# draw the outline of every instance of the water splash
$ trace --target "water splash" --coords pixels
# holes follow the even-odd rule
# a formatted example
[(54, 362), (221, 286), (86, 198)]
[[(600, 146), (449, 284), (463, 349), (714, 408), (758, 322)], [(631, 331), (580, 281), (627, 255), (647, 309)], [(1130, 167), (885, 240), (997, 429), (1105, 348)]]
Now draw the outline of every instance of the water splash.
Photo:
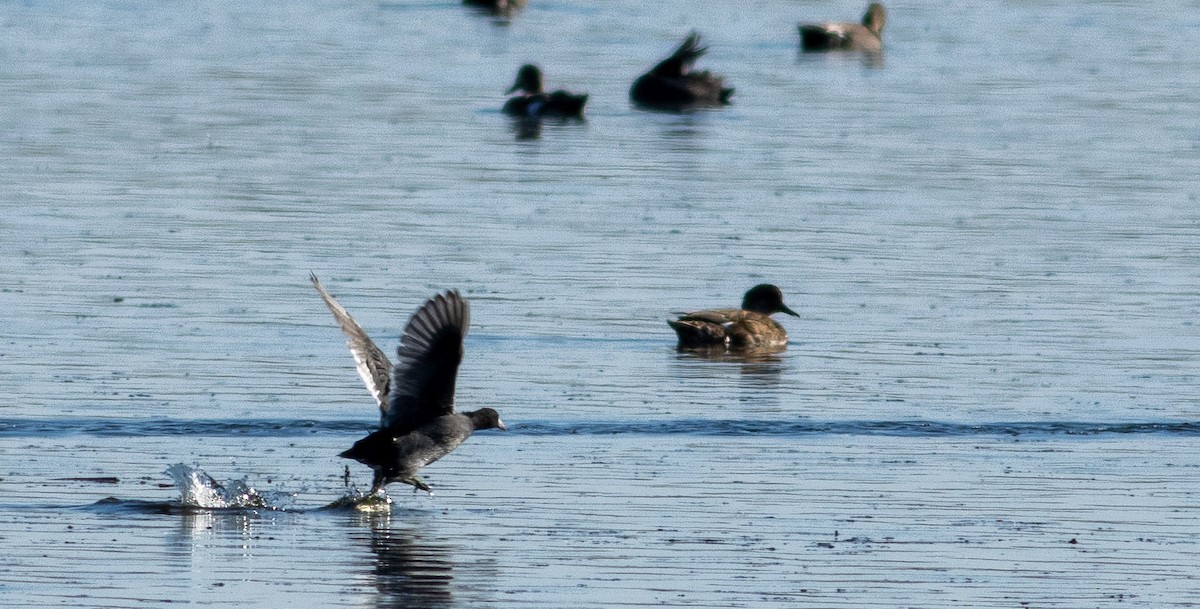
[(327, 505), (324, 509), (336, 510), (345, 509), (352, 509), (356, 511), (367, 513), (382, 513), (391, 512), (393, 500), (385, 493), (365, 493), (356, 489), (349, 490), (346, 494)]
[(173, 480), (180, 492), (180, 502), (185, 507), (209, 509), (240, 509), (255, 508), (277, 510), (286, 509), (286, 505), (294, 498), (292, 494), (273, 491), (261, 492), (248, 484), (243, 480), (232, 480), (220, 483), (202, 470), (179, 463), (168, 467), (165, 472)]

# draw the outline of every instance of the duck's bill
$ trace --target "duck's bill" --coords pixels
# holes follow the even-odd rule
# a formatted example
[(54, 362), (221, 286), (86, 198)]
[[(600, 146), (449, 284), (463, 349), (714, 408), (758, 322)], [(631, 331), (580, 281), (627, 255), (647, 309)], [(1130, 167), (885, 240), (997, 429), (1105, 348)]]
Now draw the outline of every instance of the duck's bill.
[(500, 430), (505, 431), (508, 429), (507, 428), (505, 424), (502, 420), (498, 419), (497, 420), (497, 428)]
[(790, 315), (799, 317), (799, 314), (789, 308), (785, 306), (782, 306), (781, 311), (782, 312), (787, 314)]

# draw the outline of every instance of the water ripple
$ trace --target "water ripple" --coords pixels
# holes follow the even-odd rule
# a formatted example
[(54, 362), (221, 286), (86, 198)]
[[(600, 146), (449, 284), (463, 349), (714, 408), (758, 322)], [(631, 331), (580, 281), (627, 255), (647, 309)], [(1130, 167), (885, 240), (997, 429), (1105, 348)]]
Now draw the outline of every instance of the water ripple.
[[(510, 425), (509, 435), (534, 436), (643, 434), (648, 435), (743, 436), (801, 436), (816, 435), (942, 437), (999, 436), (1085, 436), (1141, 434), (1200, 436), (1200, 421), (1174, 421), (1170, 420), (1121, 422), (1069, 421), (1028, 421), (971, 423), (924, 420), (875, 421), (869, 420), (692, 419), (624, 420), (527, 421)], [(370, 428), (365, 422), (261, 419), (226, 420), (124, 420), (71, 418), (67, 419), (0, 419), (0, 437), (26, 437), (76, 435), (116, 437), (131, 436), (288, 437), (315, 434), (362, 434)]]
[(112, 419), (90, 418), (29, 419), (0, 419), (0, 437), (18, 437), (72, 435), (87, 435), (111, 437), (137, 436), (146, 437), (189, 435), (194, 436), (223, 437), (243, 435), (257, 437), (288, 437), (324, 433), (362, 433), (369, 429), (371, 425), (357, 421), (329, 421), (269, 419), (200, 419), (192, 420), (170, 419)]
[(531, 435), (587, 434), (594, 435), (625, 434), (723, 436), (762, 435), (777, 436), (830, 435), (901, 436), (924, 437), (936, 436), (957, 437), (983, 436), (1143, 434), (1200, 435), (1200, 422), (1165, 421), (1109, 423), (1101, 422), (1010, 422), (964, 423), (921, 420), (893, 421), (732, 420), (692, 419), (643, 422), (592, 422), (584, 424), (528, 423), (520, 427), (519, 433)]

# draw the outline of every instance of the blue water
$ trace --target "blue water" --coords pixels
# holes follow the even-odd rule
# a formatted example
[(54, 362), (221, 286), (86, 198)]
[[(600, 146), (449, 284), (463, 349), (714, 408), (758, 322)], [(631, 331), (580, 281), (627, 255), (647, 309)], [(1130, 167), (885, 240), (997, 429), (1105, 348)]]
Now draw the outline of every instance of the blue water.
[[(860, 18), (864, 5), (844, 2), (540, 2), (504, 19), (444, 2), (301, 2), (271, 4), (23, 3), (0, 10), (0, 209), (0, 542), (0, 605), (116, 607), (161, 605), (523, 607), (675, 606), (680, 607), (1184, 607), (1200, 598), (1197, 471), (1200, 287), (1200, 15), (1190, 3), (890, 3), (883, 58), (797, 54), (797, 22)], [(306, 279), (311, 270), (389, 352), (412, 311), (433, 292), (456, 287), (471, 301), (473, 318), (457, 389), (462, 408), (496, 407), (511, 431), (482, 433), (422, 473), (433, 496), (393, 488), (390, 514), (324, 509), (353, 486), (366, 486), (370, 472), (335, 455), (370, 429), (377, 415), (330, 316)], [(676, 354), (667, 320), (673, 312), (736, 304), (748, 286), (776, 282), (800, 317), (781, 319), (792, 338), (784, 354), (751, 360)], [(631, 109), (627, 86), (696, 28), (711, 48), (700, 64), (737, 88), (732, 107), (680, 116)], [(518, 66), (541, 63), (549, 86), (590, 94), (585, 124), (547, 122), (532, 134), (498, 112)], [(290, 500), (286, 510), (188, 510), (164, 469), (179, 462)]]
[[(707, 419), (693, 418), (684, 419), (607, 421), (582, 419), (572, 421), (528, 420), (509, 430), (513, 436), (598, 435), (632, 434), (657, 436), (678, 434), (698, 436), (774, 435), (778, 436), (827, 435), (878, 435), (951, 437), (962, 436), (1027, 436), (1039, 439), (1055, 435), (1093, 435), (1122, 434), (1177, 436), (1200, 436), (1200, 422), (1160, 422), (1118, 423), (1039, 421), (1023, 422), (1000, 422), (969, 424), (922, 420), (832, 421), (765, 419)], [(303, 420), (196, 420), (140, 419), (132, 421), (72, 418), (68, 419), (22, 419), (0, 420), (0, 437), (39, 438), (74, 435), (120, 437), (199, 436), (273, 438), (325, 434), (342, 436), (360, 431), (362, 423)]]

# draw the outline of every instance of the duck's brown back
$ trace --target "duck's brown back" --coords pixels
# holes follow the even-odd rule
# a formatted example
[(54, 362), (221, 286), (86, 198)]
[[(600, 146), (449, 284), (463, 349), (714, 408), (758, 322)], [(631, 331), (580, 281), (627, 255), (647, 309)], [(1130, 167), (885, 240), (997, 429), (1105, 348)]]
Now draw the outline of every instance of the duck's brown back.
[(679, 338), (679, 348), (686, 349), (709, 348), (721, 346), (734, 351), (772, 349), (786, 345), (787, 335), (783, 327), (765, 314), (739, 309), (721, 309), (691, 312), (682, 316), (677, 320), (668, 322)]

